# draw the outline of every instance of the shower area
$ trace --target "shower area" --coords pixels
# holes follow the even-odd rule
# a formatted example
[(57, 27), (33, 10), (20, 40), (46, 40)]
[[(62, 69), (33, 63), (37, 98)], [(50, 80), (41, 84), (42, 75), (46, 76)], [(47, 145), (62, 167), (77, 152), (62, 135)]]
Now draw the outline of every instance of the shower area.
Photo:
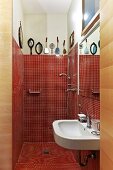
[(54, 120), (61, 119), (67, 119), (67, 96), (66, 92), (67, 84), (67, 78), (64, 76), (60, 77), (60, 74), (63, 73), (67, 74), (67, 57), (64, 57), (58, 58), (54, 56), (48, 56), (44, 55), (38, 56), (32, 56), (26, 55), (28, 56), (24, 56), (24, 118), (24, 122), (23, 131), (24, 141), (33, 142), (52, 142), (53, 140), (52, 123)]
[[(76, 80), (76, 75), (73, 81), (71, 77), (68, 72), (69, 70), (67, 66), (69, 66), (68, 56), (66, 55), (64, 56), (62, 55), (58, 57), (54, 55), (23, 55), (20, 48), (17, 44), (13, 38), (13, 93), (13, 169), (18, 170), (22, 170), (27, 168), (27, 170), (36, 169), (46, 170), (53, 169), (78, 170), (79, 167), (75, 160), (74, 156), (71, 150), (68, 150), (60, 147), (54, 142), (52, 125), (53, 121), (60, 119), (71, 119), (75, 117), (71, 112), (75, 112), (77, 106), (73, 105), (67, 106), (69, 102), (76, 100), (76, 92), (71, 97), (72, 93), (67, 91), (68, 84), (74, 84)], [(73, 70), (72, 65), (70, 73), (78, 69)], [(73, 65), (77, 66), (74, 62)]]

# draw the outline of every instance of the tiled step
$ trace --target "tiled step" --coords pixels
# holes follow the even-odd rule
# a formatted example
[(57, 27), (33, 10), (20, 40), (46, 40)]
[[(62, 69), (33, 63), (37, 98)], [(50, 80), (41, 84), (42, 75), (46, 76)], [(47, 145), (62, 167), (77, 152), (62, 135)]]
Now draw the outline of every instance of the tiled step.
[(16, 166), (15, 170), (80, 170), (78, 166), (77, 165), (73, 163), (73, 164), (66, 165), (64, 164), (65, 165), (58, 164), (60, 165), (56, 164), (58, 165), (44, 165), (30, 164), (29, 163), (25, 164), (18, 163)]
[(24, 143), (22, 149), (18, 162), (16, 165), (15, 170), (80, 170), (80, 169), (77, 163), (71, 150), (65, 149), (59, 146), (54, 143)]

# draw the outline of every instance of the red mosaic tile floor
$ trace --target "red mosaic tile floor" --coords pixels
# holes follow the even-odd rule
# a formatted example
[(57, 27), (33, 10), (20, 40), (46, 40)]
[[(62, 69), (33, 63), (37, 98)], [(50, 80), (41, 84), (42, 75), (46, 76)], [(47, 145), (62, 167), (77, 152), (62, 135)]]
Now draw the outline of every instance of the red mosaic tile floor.
[(73, 154), (71, 151), (60, 147), (54, 143), (25, 143), (23, 146), (18, 162), (16, 165), (15, 170), (80, 170), (79, 166), (76, 162), (74, 158)]

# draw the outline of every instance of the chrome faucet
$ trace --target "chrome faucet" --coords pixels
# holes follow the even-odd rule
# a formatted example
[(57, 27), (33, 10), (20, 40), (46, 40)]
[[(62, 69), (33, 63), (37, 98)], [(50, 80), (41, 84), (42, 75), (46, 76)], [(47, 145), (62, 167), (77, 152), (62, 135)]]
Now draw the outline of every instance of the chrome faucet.
[(78, 115), (78, 120), (82, 123), (86, 123), (87, 122), (86, 115), (84, 113), (80, 112)]
[(90, 128), (91, 128), (91, 119), (89, 115), (87, 115), (87, 127)]

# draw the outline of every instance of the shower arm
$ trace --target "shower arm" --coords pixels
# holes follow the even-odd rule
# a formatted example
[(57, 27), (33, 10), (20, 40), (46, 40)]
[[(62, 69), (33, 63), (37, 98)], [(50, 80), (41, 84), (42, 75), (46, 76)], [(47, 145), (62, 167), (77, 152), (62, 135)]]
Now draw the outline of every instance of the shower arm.
[(65, 76), (69, 79), (71, 78), (65, 73), (61, 73), (60, 72), (59, 77), (64, 76)]

